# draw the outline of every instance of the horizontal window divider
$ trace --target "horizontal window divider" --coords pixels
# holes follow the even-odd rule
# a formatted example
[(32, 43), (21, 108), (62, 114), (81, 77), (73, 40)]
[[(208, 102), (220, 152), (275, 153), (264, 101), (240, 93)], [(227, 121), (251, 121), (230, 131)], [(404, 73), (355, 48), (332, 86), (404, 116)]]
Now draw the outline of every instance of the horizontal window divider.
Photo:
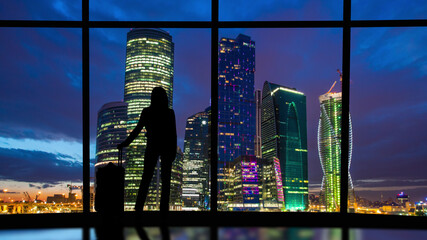
[(420, 27), (427, 26), (427, 20), (352, 20), (350, 24), (352, 28), (353, 27)]
[[(290, 212), (292, 213), (270, 212), (263, 213), (255, 212), (169, 212), (169, 221), (166, 221), (167, 226), (176, 227), (286, 227), (341, 228), (365, 228), (388, 229), (425, 229), (427, 222), (426, 217), (417, 217), (386, 215), (356, 214), (324, 213)], [(77, 213), (68, 213), (64, 214), (32, 214), (0, 215), (1, 224), (0, 229), (44, 228), (68, 228), (95, 227), (97, 223), (101, 222), (101, 215), (98, 213), (83, 214)], [(160, 212), (144, 212), (142, 220), (143, 226), (152, 227), (160, 226), (162, 224)], [(131, 227), (135, 226), (135, 212), (125, 212), (123, 217), (122, 223), (124, 227)]]
[[(37, 28), (41, 27), (64, 28), (81, 28), (85, 27), (94, 28), (135, 28), (139, 27), (144, 28), (211, 28), (215, 27), (222, 28), (340, 28), (344, 27), (344, 21), (221, 21), (217, 22), (205, 21), (71, 21), (17, 20), (0, 20), (0, 27), (32, 27)], [(353, 20), (349, 22), (350, 27), (420, 27), (427, 26), (427, 20), (421, 19), (423, 20)]]

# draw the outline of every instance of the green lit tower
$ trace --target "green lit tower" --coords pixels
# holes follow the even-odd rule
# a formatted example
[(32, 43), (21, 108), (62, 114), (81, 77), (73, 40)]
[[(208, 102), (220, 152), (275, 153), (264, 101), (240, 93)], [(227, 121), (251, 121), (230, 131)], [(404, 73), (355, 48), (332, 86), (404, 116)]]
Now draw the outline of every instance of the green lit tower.
[[(321, 111), (319, 120), (318, 131), (318, 151), (323, 173), (322, 186), (321, 191), (322, 201), (325, 206), (327, 212), (332, 212), (339, 211), (340, 201), (341, 164), (341, 127), (342, 105), (342, 92), (333, 92), (333, 89), (336, 83), (336, 81), (329, 91), (319, 97)], [(352, 202), (354, 199), (354, 191), (350, 172), (348, 172), (349, 193), (349, 198), (350, 202), (349, 207), (353, 207)], [(349, 162), (348, 166), (350, 167), (352, 152), (352, 131), (351, 116), (349, 116), (350, 121), (349, 126)]]
[(284, 202), (282, 209), (289, 211), (308, 210), (308, 187), (307, 164), (307, 132), (306, 109), (306, 96), (302, 93), (293, 88), (285, 87), (265, 81), (263, 88), (262, 98), (261, 129), (262, 155), (265, 160), (273, 162), (278, 162), (276, 168), (281, 170), (276, 173), (282, 172), (276, 178), (277, 186), (282, 186), (283, 190), (278, 196), (277, 202)]
[[(139, 119), (142, 109), (148, 107), (150, 104), (151, 93), (154, 87), (161, 87), (166, 90), (169, 100), (169, 107), (172, 108), (173, 98), (174, 53), (174, 44), (172, 41), (172, 36), (160, 29), (131, 29), (127, 35), (126, 62), (125, 77), (124, 100), (128, 104), (127, 113), (127, 130), (128, 134), (133, 130)], [(144, 154), (146, 145), (145, 128), (142, 132), (128, 148), (125, 175), (125, 210), (130, 210), (134, 208), (144, 166)], [(159, 192), (155, 185), (159, 174), (155, 173), (146, 202), (146, 205), (149, 209), (158, 207)], [(159, 164), (156, 170), (159, 171)]]

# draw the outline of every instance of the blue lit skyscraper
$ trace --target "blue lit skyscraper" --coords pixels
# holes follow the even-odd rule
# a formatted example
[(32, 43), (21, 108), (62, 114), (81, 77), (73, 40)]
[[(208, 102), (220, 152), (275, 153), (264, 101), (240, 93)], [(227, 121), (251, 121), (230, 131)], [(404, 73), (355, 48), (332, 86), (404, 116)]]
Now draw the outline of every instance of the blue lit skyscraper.
[(255, 42), (248, 36), (239, 34), (236, 39), (225, 38), (221, 38), (218, 48), (219, 53), (218, 66), (218, 156), (218, 209), (226, 209), (226, 204), (230, 202), (233, 194), (230, 164), (238, 157), (244, 155), (254, 155), (255, 125), (254, 75), (255, 71)]

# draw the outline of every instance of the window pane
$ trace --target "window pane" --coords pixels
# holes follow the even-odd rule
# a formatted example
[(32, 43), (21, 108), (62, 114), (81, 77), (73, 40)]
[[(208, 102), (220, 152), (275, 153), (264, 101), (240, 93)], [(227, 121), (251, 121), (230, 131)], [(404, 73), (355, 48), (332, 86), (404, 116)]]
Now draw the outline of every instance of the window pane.
[(2, 47), (1, 61), (2, 83), (0, 90), (0, 161), (3, 165), (0, 169), (0, 194), (2, 213), (38, 213), (73, 212), (82, 210), (82, 104), (81, 29), (12, 28), (1, 28), (0, 33), (0, 43)]
[(397, 0), (386, 1), (382, 0), (373, 0), (369, 1), (359, 0), (352, 0), (352, 19), (357, 20), (387, 20), (410, 19), (427, 19), (427, 6), (423, 0), (413, 0), (409, 1)]
[(416, 239), (423, 239), (427, 238), (427, 231), (423, 230), (418, 230), (386, 229), (350, 229), (350, 240), (373, 240), (382, 239), (393, 240)]
[(341, 229), (335, 228), (294, 228), (296, 227), (288, 228), (283, 227), (279, 228), (258, 228), (252, 227), (254, 228), (219, 228), (219, 239), (223, 240), (242, 239), (250, 240), (263, 239), (280, 240), (278, 239), (297, 240), (341, 240)]
[(36, 4), (31, 0), (22, 0), (18, 1), (8, 0), (4, 0), (0, 2), (0, 19), (3, 20), (81, 20), (82, 4), (81, 0), (75, 0), (71, 1), (65, 0), (38, 0)]
[(181, 0), (171, 1), (167, 0), (153, 1), (141, 1), (133, 0), (135, 1), (93, 0), (89, 1), (90, 7), (90, 20), (99, 21), (211, 21), (211, 0)]
[(341, 66), (342, 33), (341, 29), (221, 29), (219, 43), (219, 69), (218, 90), (219, 94), (218, 145), (219, 156), (218, 169), (218, 209), (229, 211), (339, 211), (340, 187), (340, 153), (339, 148), (340, 138), (341, 96), (340, 77), (337, 71)]
[(359, 213), (395, 214), (402, 215), (425, 215), (423, 204), (415, 205), (421, 201), (425, 202), (427, 196), (425, 191), (427, 182), (425, 175), (427, 168), (425, 162), (427, 151), (425, 147), (427, 127), (425, 123), (427, 103), (427, 71), (426, 67), (427, 59), (425, 40), (427, 35), (424, 28), (364, 28), (352, 30), (351, 89), (351, 111), (353, 119), (354, 145), (353, 160), (351, 170), (354, 178)]
[(219, 21), (279, 21), (294, 20), (292, 21), (301, 20), (342, 20), (343, 5), (343, 1), (335, 0), (323, 0), (283, 1), (270, 1), (256, 0), (252, 1), (236, 0), (231, 1), (223, 0), (219, 0)]
[[(206, 227), (168, 227), (167, 230), (169, 233), (168, 239), (179, 239), (200, 240), (206, 240), (210, 239), (210, 229)], [(144, 227), (142, 231), (137, 231), (137, 229), (133, 227), (131, 228), (124, 228), (123, 234), (125, 239), (131, 240), (132, 239), (166, 239), (166, 237), (162, 236), (161, 229), (158, 227)], [(94, 240), (99, 238), (95, 229), (91, 229), (90, 239)], [(143, 233), (146, 235), (146, 238), (141, 237)]]
[[(150, 106), (151, 93), (154, 87), (162, 87), (167, 91), (170, 106), (175, 111), (178, 140), (178, 153), (172, 167), (170, 210), (209, 210), (210, 189), (209, 182), (209, 158), (210, 80), (210, 31), (206, 29), (91, 29), (91, 36), (91, 121), (91, 158), (97, 170), (109, 162), (118, 160), (118, 152), (117, 145), (124, 141), (136, 126), (142, 110)], [(138, 195), (138, 191), (145, 166), (145, 156), (147, 140), (145, 128), (129, 147), (124, 148), (125, 176), (125, 210), (133, 210)], [(145, 204), (146, 210), (158, 210), (162, 186), (159, 166), (157, 166), (149, 190), (149, 194)], [(96, 176), (94, 168), (92, 176)]]
[(82, 229), (32, 229), (30, 230), (0, 230), (0, 238), (3, 240), (22, 240), (26, 239), (41, 240), (54, 240), (59, 238), (66, 240), (78, 240), (82, 239)]

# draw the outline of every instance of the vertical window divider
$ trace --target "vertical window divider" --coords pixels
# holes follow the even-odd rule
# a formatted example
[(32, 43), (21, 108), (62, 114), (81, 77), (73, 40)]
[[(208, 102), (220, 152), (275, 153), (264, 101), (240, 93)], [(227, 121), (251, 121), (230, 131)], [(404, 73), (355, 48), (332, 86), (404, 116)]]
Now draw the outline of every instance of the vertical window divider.
[[(217, 218), (218, 182), (217, 183), (218, 175), (218, 168), (217, 170), (218, 162), (218, 103), (218, 40), (219, 4), (219, 0), (211, 0), (212, 5), (211, 8), (211, 77), (211, 137), (211, 152), (210, 156), (211, 168), (211, 195), (210, 204), (211, 208), (210, 211), (211, 219), (215, 220), (219, 218)], [(218, 240), (218, 227), (215, 223), (210, 230), (211, 240)]]
[(89, 0), (82, 0), (82, 20), (81, 24), (82, 34), (82, 92), (83, 126), (83, 213), (86, 215), (90, 213), (90, 123), (89, 88)]
[(351, 0), (343, 0), (343, 32), (342, 73), (342, 96), (341, 137), (341, 183), (340, 206), (340, 214), (342, 217), (342, 221), (343, 225), (341, 226), (342, 232), (342, 240), (349, 240), (349, 229), (347, 225), (348, 220), (348, 198), (349, 164), (348, 160), (349, 158), (349, 119), (350, 121), (349, 113), (350, 87), (349, 89), (350, 69), (350, 55), (351, 21)]

